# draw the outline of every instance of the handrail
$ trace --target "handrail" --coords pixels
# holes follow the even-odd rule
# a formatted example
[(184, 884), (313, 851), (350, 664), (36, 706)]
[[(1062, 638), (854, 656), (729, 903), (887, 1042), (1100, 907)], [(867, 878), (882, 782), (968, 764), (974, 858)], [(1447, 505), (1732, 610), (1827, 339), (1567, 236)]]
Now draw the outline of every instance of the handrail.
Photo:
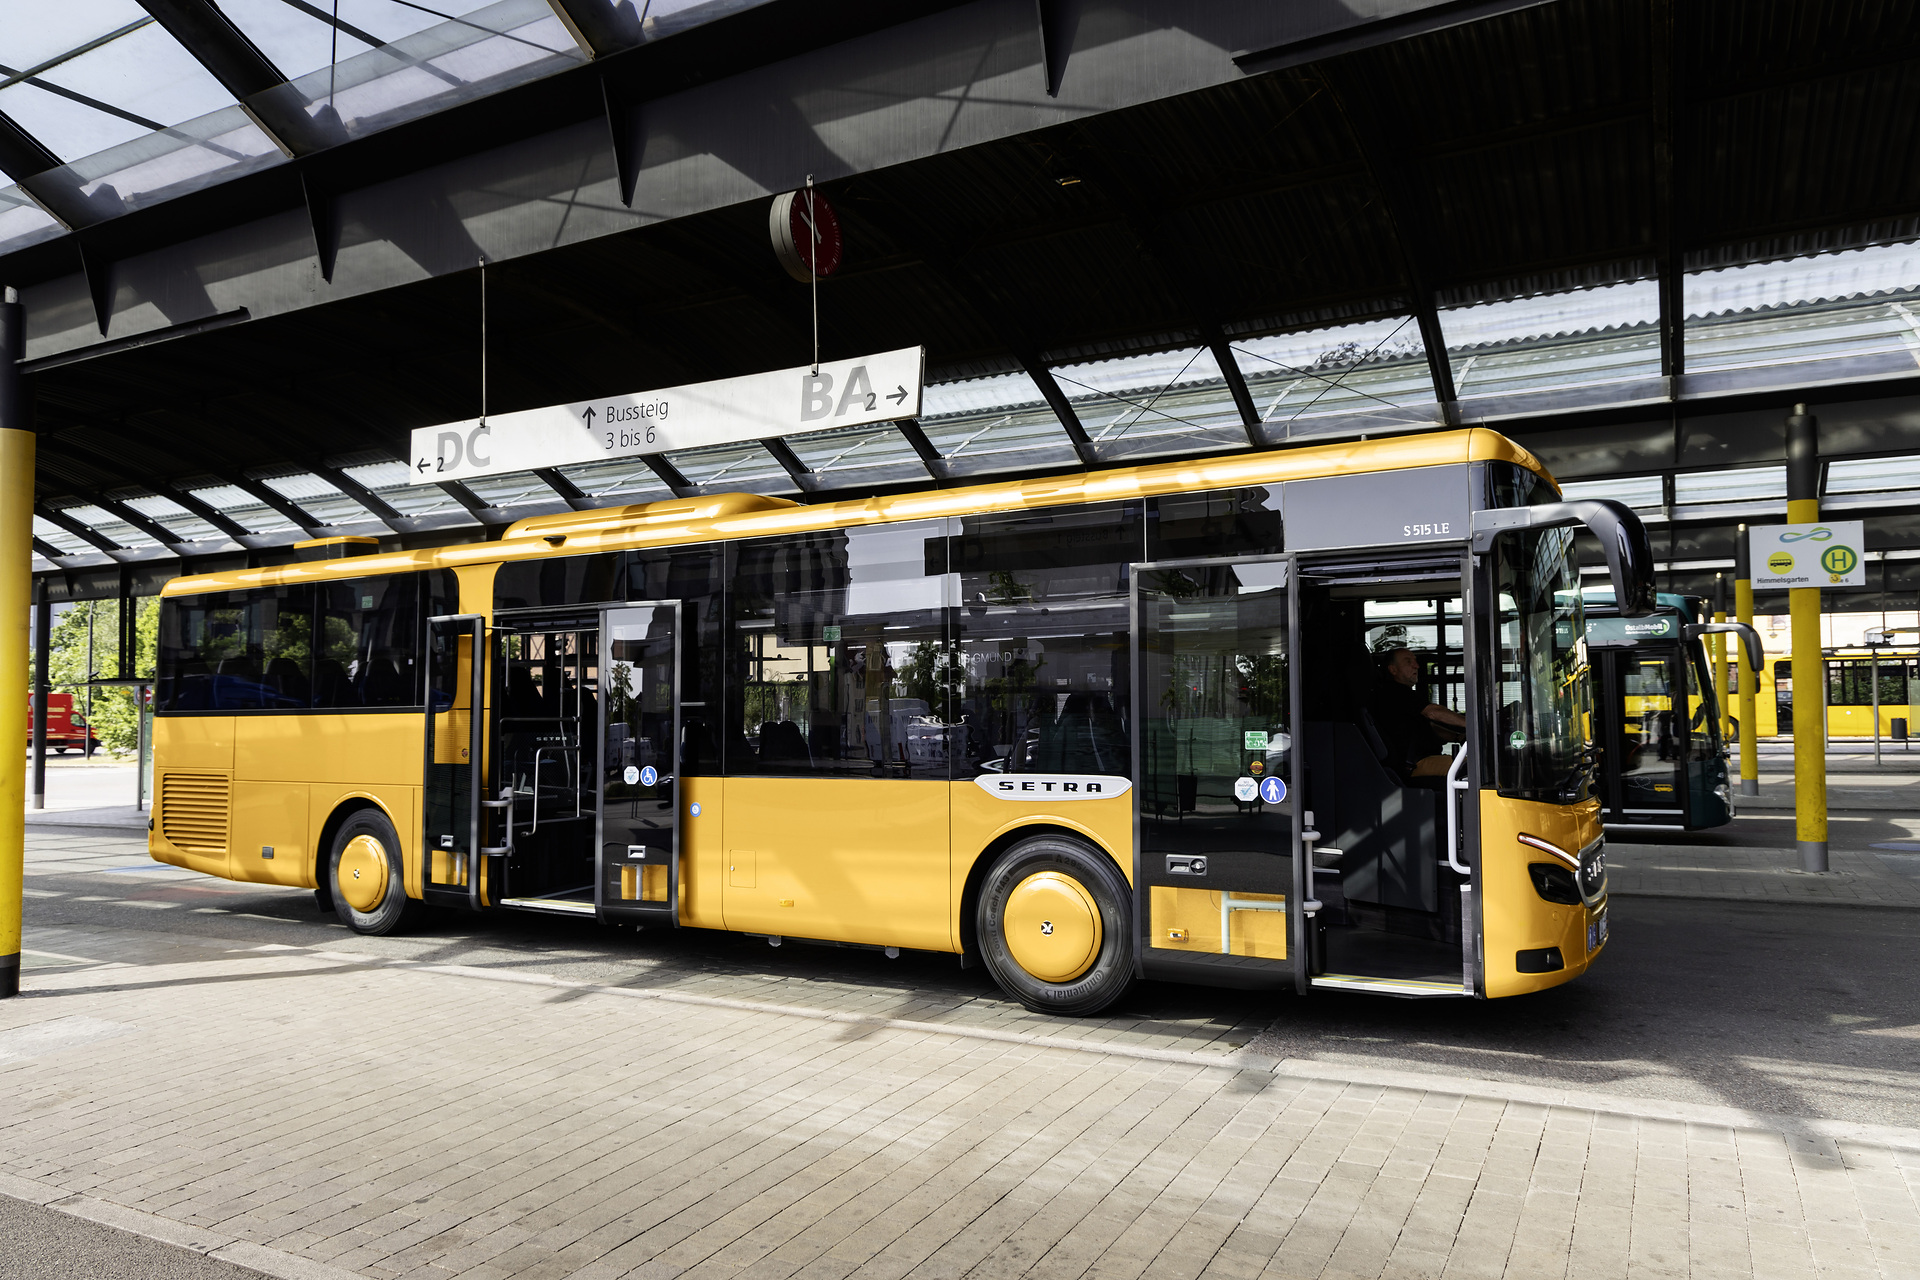
[(578, 745), (549, 745), (536, 748), (532, 783), (533, 803), (533, 816), (529, 831), (530, 835), (537, 833), (539, 819), (540, 783), (540, 773), (543, 754), (550, 750), (556, 753), (577, 752), (581, 749)]
[(1466, 761), (1469, 747), (1462, 743), (1445, 775), (1447, 814), (1447, 864), (1455, 872), (1464, 876), (1471, 876), (1471, 868), (1461, 863), (1458, 858), (1458, 805), (1456, 792), (1467, 788), (1468, 784), (1457, 780), (1457, 775)]

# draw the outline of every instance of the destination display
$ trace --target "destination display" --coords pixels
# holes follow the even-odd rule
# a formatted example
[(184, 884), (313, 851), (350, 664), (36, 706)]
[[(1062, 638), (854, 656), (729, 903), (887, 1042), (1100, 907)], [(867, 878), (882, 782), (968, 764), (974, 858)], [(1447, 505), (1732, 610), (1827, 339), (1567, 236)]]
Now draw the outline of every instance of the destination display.
[(677, 387), (659, 388), (415, 429), (411, 432), (410, 482), (423, 484), (614, 458), (659, 453), (918, 417), (924, 385), (925, 348), (917, 346), (866, 356)]

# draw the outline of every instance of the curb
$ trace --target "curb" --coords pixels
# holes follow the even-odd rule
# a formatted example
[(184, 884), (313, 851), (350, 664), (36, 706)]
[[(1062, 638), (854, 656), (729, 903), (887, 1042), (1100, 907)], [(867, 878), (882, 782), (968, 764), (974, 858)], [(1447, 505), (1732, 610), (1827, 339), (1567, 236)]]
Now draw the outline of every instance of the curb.
[(1877, 902), (1839, 898), (1833, 899), (1704, 893), (1678, 890), (1608, 888), (1609, 897), (1636, 898), (1656, 898), (1737, 903), (1798, 908), (1811, 907), (1831, 907), (1887, 911), (1920, 912), (1920, 903)]
[(37, 1180), (0, 1172), (0, 1194), (72, 1216), (259, 1272), (276, 1280), (363, 1280), (361, 1274), (307, 1258), (84, 1195), (76, 1195)]

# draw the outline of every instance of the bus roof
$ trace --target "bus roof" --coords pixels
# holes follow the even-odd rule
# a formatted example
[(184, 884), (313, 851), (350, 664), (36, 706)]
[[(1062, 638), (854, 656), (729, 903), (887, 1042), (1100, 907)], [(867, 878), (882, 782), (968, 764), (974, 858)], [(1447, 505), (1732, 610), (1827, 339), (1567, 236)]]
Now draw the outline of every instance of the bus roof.
[(732, 493), (534, 517), (511, 524), (500, 540), (181, 577), (162, 588), (165, 596), (392, 573), (836, 529), (947, 516), (961, 516), (1217, 490), (1358, 472), (1389, 471), (1481, 461), (1510, 461), (1558, 485), (1538, 457), (1493, 430), (1473, 428), (1091, 471), (811, 505), (774, 497)]

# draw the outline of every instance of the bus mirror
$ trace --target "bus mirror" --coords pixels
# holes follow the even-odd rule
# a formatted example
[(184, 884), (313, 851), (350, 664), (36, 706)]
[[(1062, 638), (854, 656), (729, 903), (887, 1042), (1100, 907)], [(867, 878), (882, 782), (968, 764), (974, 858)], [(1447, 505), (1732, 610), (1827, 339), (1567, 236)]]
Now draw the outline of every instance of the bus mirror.
[(1633, 510), (1621, 502), (1605, 499), (1578, 499), (1556, 503), (1475, 511), (1472, 524), (1472, 547), (1477, 553), (1491, 548), (1493, 538), (1503, 531), (1581, 523), (1597, 538), (1605, 556), (1617, 608), (1623, 617), (1648, 617), (1655, 609), (1654, 567), (1651, 546), (1644, 526)]
[(1730, 622), (1726, 623), (1699, 623), (1686, 625), (1683, 633), (1690, 640), (1706, 634), (1727, 633), (1738, 635), (1746, 654), (1748, 668), (1756, 673), (1761, 671), (1764, 658), (1763, 645), (1756, 629), (1745, 623)]

